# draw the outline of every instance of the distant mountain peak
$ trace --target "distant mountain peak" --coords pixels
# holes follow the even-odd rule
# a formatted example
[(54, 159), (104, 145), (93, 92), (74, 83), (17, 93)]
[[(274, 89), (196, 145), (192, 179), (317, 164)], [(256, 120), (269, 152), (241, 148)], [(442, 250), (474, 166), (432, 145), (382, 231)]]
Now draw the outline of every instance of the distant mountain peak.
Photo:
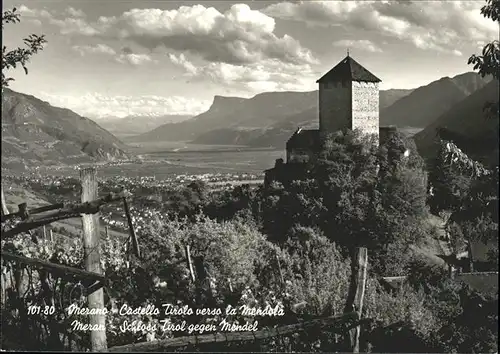
[(241, 102), (247, 100), (246, 98), (239, 97), (233, 96), (229, 96), (215, 95), (213, 100), (212, 107), (225, 104), (228, 104)]
[(401, 127), (425, 128), (441, 115), (443, 114), (456, 104), (474, 92), (485, 86), (490, 81), (473, 72), (468, 72), (463, 74), (457, 75), (452, 78), (446, 76), (416, 89), (410, 94), (402, 98), (387, 108), (382, 110), (380, 114), (382, 125), (395, 125)]
[(127, 148), (121, 141), (90, 119), (83, 117), (68, 109), (55, 107), (31, 95), (16, 92), (10, 89), (4, 89), (2, 93), (2, 166), (18, 166), (20, 161), (30, 164), (45, 164), (67, 162), (82, 162), (94, 159), (102, 160), (128, 157)]
[(483, 111), (485, 103), (490, 102), (497, 102), (499, 95), (499, 88), (498, 81), (494, 82), (490, 81), (486, 85), (471, 94), (442, 114), (421, 132), (415, 135), (414, 139), (421, 154), (427, 158), (431, 158), (436, 155), (437, 150), (436, 139), (438, 132), (445, 133), (446, 137), (441, 135), (442, 138), (454, 141), (459, 147), (474, 158), (487, 163), (494, 161), (498, 161), (498, 119), (487, 119)]

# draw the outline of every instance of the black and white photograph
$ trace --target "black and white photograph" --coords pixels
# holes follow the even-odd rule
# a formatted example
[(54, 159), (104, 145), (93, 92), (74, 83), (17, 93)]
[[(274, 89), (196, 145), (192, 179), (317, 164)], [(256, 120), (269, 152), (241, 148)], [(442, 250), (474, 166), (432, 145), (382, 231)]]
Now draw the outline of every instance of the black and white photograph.
[(498, 287), (500, 0), (192, 0), (2, 0), (1, 183), (1, 302), (0, 351), (67, 352), (498, 353)]

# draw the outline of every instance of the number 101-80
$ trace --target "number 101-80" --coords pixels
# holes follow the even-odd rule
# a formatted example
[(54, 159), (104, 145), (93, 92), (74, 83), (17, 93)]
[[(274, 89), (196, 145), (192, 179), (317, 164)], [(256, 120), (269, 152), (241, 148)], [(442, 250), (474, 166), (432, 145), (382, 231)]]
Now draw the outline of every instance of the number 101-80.
[(47, 315), (51, 315), (55, 313), (55, 307), (53, 306), (42, 306), (44, 307), (37, 305), (29, 305), (27, 309), (27, 314), (30, 315), (38, 315), (42, 314)]

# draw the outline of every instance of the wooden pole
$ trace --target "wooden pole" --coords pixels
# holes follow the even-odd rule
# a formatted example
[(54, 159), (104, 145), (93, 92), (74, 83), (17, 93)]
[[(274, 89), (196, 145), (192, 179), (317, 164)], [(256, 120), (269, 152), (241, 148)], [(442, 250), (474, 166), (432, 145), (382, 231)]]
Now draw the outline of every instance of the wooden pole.
[[(25, 282), (25, 270), (24, 265), (17, 263), (15, 269), (16, 289), (18, 293), (19, 305), (20, 314), (21, 320), (25, 319), (24, 298), (25, 289), (27, 285)], [(29, 215), (27, 211), (27, 203), (22, 203), (18, 205), (20, 218), (23, 220), (27, 219)], [(34, 243), (39, 243), (34, 233), (30, 232), (31, 238)]]
[(6, 287), (7, 283), (5, 278), (3, 270), (2, 271), (0, 274), (1, 278), (1, 300), (2, 310), (6, 300)]
[(6, 203), (4, 192), (3, 185), (1, 187), (1, 194), (2, 212), (2, 216), (5, 215), (9, 214), (9, 212)]
[[(367, 248), (361, 247), (356, 249), (353, 255), (351, 267), (352, 269), (350, 286), (345, 311), (347, 313), (353, 311), (357, 312), (361, 320), (365, 288), (367, 276), (367, 265), (368, 261)], [(351, 349), (353, 353), (359, 353), (359, 347), (360, 327), (359, 325), (350, 330), (349, 336)]]
[(66, 266), (46, 261), (24, 257), (2, 251), (1, 253), (1, 257), (7, 260), (13, 261), (20, 266), (21, 264), (34, 266), (36, 268), (40, 268), (46, 270), (52, 274), (56, 274), (64, 278), (72, 281), (76, 280), (80, 280), (84, 285), (90, 282), (90, 283), (98, 281), (100, 282), (104, 282), (105, 278), (102, 274), (86, 271), (76, 268)]
[[(85, 266), (87, 271), (102, 274), (102, 270), (100, 264), (100, 248), (99, 241), (100, 237), (99, 228), (99, 213), (94, 214), (83, 214), (82, 217)], [(105, 325), (106, 327), (106, 317), (102, 314), (96, 315), (89, 315), (90, 326), (99, 329), (90, 331), (91, 346), (90, 350), (94, 352), (107, 350), (107, 343)], [(82, 186), (81, 203), (89, 202), (98, 198), (98, 185), (96, 175), (96, 171), (93, 167), (80, 170), (80, 177)], [(104, 307), (104, 302), (103, 290), (102, 288), (88, 295), (88, 309), (96, 309), (98, 313), (102, 313)]]
[[(20, 324), (21, 331), (20, 332), (21, 337), (29, 335), (27, 331), (28, 322), (26, 305), (24, 297), (25, 291), (29, 285), (25, 280), (25, 264), (16, 263), (15, 269), (14, 276), (16, 283), (17, 296), (18, 304), (17, 308), (19, 312)], [(27, 209), (27, 203), (22, 203), (18, 205), (19, 215), (22, 220), (26, 220), (29, 216)], [(30, 231), (31, 240), (35, 243), (39, 243), (34, 233)]]
[(43, 225), (42, 229), (43, 237), (44, 240), (47, 240), (47, 234), (46, 225)]
[(281, 264), (278, 253), (275, 254), (278, 266), (280, 276), (281, 286), (284, 286), (284, 280), (283, 273), (281, 268)]
[(469, 272), (474, 272), (474, 261), (472, 251), (472, 243), (469, 239), (467, 249), (469, 257), (469, 268), (470, 268)]
[(27, 209), (27, 203), (22, 203), (18, 204), (19, 211), (18, 214), (22, 220), (23, 220), (27, 219), (29, 215)]
[(123, 200), (125, 213), (127, 218), (128, 226), (130, 235), (132, 242), (132, 246), (134, 253), (136, 257), (140, 258), (140, 251), (136, 234), (133, 225), (128, 204), (126, 199), (124, 196)]
[(51, 228), (49, 231), (49, 239), (52, 243), (54, 241), (53, 232), (53, 231)]
[(193, 265), (190, 252), (190, 247), (191, 246), (187, 245), (185, 247), (185, 254), (189, 271), (190, 271), (191, 278), (193, 282), (193, 284), (196, 280), (195, 274), (194, 272)]

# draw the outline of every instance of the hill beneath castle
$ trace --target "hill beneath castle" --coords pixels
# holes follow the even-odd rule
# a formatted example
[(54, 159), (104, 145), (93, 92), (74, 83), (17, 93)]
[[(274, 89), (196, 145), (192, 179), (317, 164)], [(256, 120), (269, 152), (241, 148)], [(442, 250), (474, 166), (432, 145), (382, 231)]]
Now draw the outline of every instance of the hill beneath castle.
[(81, 116), (70, 110), (56, 107), (33, 96), (20, 93), (5, 88), (2, 95), (2, 167), (21, 167), (44, 164), (77, 163), (94, 161), (119, 159), (129, 157), (126, 145), (110, 133), (91, 120)]

